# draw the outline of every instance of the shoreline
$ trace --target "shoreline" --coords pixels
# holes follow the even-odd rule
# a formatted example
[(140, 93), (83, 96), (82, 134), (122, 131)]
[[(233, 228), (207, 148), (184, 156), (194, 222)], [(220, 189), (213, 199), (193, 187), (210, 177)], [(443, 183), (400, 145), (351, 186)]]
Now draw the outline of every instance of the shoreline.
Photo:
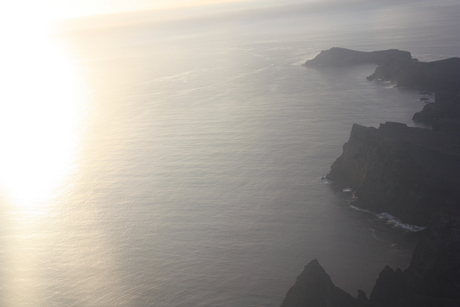
[[(356, 298), (335, 286), (316, 259), (309, 263), (285, 296), (282, 307), (323, 306), (365, 306), (369, 307), (392, 306), (451, 306), (460, 304), (460, 290), (456, 285), (460, 283), (460, 241), (454, 233), (460, 232), (460, 192), (456, 191), (460, 183), (460, 127), (460, 58), (452, 58), (445, 60), (424, 63), (412, 58), (409, 52), (394, 49), (381, 51), (363, 52), (340, 48), (332, 48), (307, 61), (303, 66), (319, 69), (323, 67), (345, 67), (360, 64), (378, 64), (375, 72), (366, 79), (390, 82), (396, 86), (417, 89), (421, 96), (420, 100), (426, 103), (423, 110), (413, 115), (413, 121), (432, 124), (432, 129), (409, 127), (404, 124), (387, 122), (378, 128), (366, 127), (354, 124), (348, 141), (343, 147), (343, 154), (331, 165), (331, 172), (322, 179), (341, 186), (342, 191), (353, 193), (352, 209), (370, 213), (401, 226), (408, 231), (421, 231), (422, 235), (413, 253), (409, 268), (403, 271), (399, 268), (394, 270), (387, 266), (381, 272), (368, 298), (360, 289)], [(428, 96), (434, 92), (435, 101), (431, 102)]]

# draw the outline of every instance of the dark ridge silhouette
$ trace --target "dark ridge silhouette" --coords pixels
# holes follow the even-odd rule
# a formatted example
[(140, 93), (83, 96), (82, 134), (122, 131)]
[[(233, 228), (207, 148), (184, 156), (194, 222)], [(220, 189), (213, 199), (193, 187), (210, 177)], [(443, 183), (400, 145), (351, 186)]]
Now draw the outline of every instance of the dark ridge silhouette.
[(313, 59), (307, 61), (302, 65), (312, 67), (341, 66), (345, 66), (361, 64), (375, 64), (382, 65), (392, 63), (396, 61), (411, 61), (412, 57), (410, 52), (393, 49), (381, 51), (365, 52), (336, 47), (321, 52)]
[(438, 61), (428, 62), (421, 62), (416, 59), (412, 58), (411, 53), (407, 51), (401, 51), (396, 49), (368, 52), (357, 51), (348, 49), (335, 47), (325, 51), (321, 51), (314, 59), (306, 61), (303, 65), (309, 67), (339, 67), (360, 64), (377, 64), (378, 66), (373, 74), (366, 78), (371, 81), (376, 79), (381, 80), (390, 81), (398, 86), (416, 88), (433, 91), (447, 91), (460, 93), (460, 58), (456, 57)]
[(433, 214), (441, 209), (457, 207), (460, 203), (460, 141), (459, 135), (441, 131), (434, 131), (426, 129), (408, 127), (404, 124), (387, 122), (378, 128), (366, 127), (355, 124), (352, 129), (349, 140), (343, 147), (343, 154), (331, 165), (331, 172), (325, 177), (342, 186), (351, 188), (358, 198), (354, 204), (359, 207), (378, 213), (387, 212), (407, 223), (423, 226), (427, 224)]

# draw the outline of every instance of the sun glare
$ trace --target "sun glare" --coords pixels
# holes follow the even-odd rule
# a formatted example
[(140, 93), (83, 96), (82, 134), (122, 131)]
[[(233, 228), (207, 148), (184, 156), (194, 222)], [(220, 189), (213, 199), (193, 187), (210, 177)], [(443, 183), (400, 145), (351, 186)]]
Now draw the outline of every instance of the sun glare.
[(2, 146), (0, 153), (0, 183), (3, 194), (16, 203), (29, 206), (36, 205), (51, 196), (54, 189), (71, 166), (72, 156), (76, 148), (78, 134), (77, 128), (82, 109), (82, 95), (70, 61), (57, 43), (46, 33), (43, 21), (30, 15), (15, 21), (11, 16), (8, 20), (3, 19), (2, 32), (4, 39), (0, 59), (2, 68), (1, 77), (2, 89), (0, 93), (0, 139)]

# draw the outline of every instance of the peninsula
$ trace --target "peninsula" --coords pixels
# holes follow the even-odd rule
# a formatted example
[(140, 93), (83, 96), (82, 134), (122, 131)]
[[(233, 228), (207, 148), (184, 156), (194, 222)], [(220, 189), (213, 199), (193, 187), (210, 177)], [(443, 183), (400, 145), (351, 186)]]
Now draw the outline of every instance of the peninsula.
[(421, 62), (411, 56), (411, 52), (394, 49), (380, 51), (366, 52), (335, 47), (325, 51), (322, 51), (313, 59), (306, 61), (302, 66), (311, 67), (340, 67), (361, 64), (377, 64), (378, 66), (373, 74), (366, 78), (371, 81), (378, 79), (392, 82), (398, 86), (416, 88), (432, 91), (447, 91), (460, 93), (460, 58), (456, 57), (438, 61), (428, 62)]
[(397, 62), (404, 62), (413, 60), (410, 52), (394, 49), (379, 51), (368, 52), (358, 51), (343, 48), (335, 47), (328, 50), (322, 51), (313, 59), (306, 61), (302, 66), (313, 67), (337, 67), (364, 64), (372, 64), (385, 65)]

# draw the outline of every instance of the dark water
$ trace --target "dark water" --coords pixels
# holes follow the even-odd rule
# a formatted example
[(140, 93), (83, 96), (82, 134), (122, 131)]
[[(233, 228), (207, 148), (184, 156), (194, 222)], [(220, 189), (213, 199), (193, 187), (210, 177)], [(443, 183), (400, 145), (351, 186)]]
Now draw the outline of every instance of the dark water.
[(321, 180), (347, 140), (353, 123), (375, 126), (389, 120), (413, 124), (410, 117), (424, 106), (416, 92), (393, 87), (389, 84), (368, 82), (365, 78), (376, 66), (366, 65), (343, 69), (318, 70), (301, 67), (302, 63), (324, 49), (340, 46), (363, 50), (398, 48), (412, 51), (414, 56), (426, 60), (458, 55), (460, 41), (457, 32), (444, 30), (453, 22), (443, 10), (444, 22), (407, 28), (401, 15), (390, 28), (388, 20), (365, 27), (369, 20), (357, 21), (350, 17), (339, 21), (340, 12), (329, 12), (326, 16), (283, 15), (277, 19), (237, 20), (198, 24), (175, 24), (162, 27), (145, 25), (73, 34), (64, 40), (75, 56), (85, 87), (85, 110), (71, 174), (64, 180), (60, 192), (40, 208), (16, 207), (10, 202), (2, 208), (2, 288), (5, 306), (278, 306), (304, 265), (316, 257), (325, 268), (336, 284), (354, 295), (359, 287), (368, 293), (384, 265), (407, 268), (416, 235), (391, 228), (370, 215), (349, 208), (346, 194)]

